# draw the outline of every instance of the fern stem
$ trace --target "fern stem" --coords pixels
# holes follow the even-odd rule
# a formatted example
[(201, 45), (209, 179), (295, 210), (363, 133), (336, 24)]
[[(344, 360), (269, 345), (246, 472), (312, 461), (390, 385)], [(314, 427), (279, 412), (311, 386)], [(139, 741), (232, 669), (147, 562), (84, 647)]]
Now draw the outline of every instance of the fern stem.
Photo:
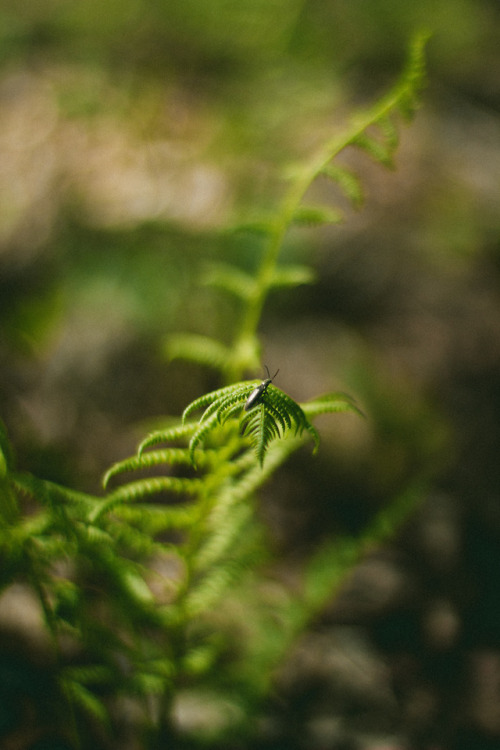
[[(409, 57), (404, 71), (397, 83), (378, 103), (365, 112), (354, 117), (350, 127), (343, 133), (336, 135), (321, 148), (304, 166), (293, 182), (285, 196), (277, 219), (271, 229), (267, 245), (263, 255), (256, 281), (254, 294), (249, 297), (248, 302), (235, 343), (235, 349), (243, 353), (255, 339), (262, 312), (273, 278), (278, 259), (286, 234), (305, 195), (311, 184), (321, 172), (339, 153), (359, 140), (370, 126), (384, 119), (403, 105), (408, 98), (408, 86), (411, 82), (416, 90), (420, 88), (424, 75), (423, 51), (429, 36), (429, 32), (420, 32), (411, 46)], [(244, 373), (238, 372), (239, 377)]]

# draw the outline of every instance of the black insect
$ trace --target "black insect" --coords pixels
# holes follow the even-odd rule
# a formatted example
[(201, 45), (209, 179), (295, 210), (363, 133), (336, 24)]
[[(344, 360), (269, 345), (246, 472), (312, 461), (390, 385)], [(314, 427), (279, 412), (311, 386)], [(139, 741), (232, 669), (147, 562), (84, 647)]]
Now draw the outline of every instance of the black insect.
[(253, 407), (259, 402), (267, 389), (278, 373), (279, 368), (271, 379), (270, 374), (267, 365), (265, 367), (267, 372), (268, 378), (266, 379), (251, 392), (245, 404), (244, 409), (246, 411), (250, 410)]

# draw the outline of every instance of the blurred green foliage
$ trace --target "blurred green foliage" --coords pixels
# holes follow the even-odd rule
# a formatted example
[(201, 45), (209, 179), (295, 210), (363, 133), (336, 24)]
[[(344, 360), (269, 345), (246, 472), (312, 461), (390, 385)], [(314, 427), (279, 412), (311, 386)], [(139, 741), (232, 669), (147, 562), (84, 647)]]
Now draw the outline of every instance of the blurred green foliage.
[[(448, 596), (459, 610), (465, 641), (475, 647), (479, 611), (486, 643), (498, 647), (497, 600), (488, 586), (488, 597), (465, 603), (454, 587), (466, 591), (495, 567), (500, 479), (497, 456), (500, 427), (499, 357), (500, 341), (498, 176), (500, 168), (499, 9), (495, 0), (427, 0), (417, 3), (388, 0), (190, 0), (85, 2), (4, 0), (0, 9), (0, 293), (0, 410), (16, 447), (20, 468), (77, 487), (95, 490), (98, 476), (111, 463), (129, 454), (146, 421), (166, 412), (179, 414), (190, 399), (219, 384), (210, 373), (163, 359), (165, 336), (182, 328), (230, 341), (236, 310), (231, 298), (217, 298), (198, 282), (208, 264), (237, 259), (241, 268), (254, 269), (262, 240), (226, 229), (275, 206), (283, 194), (283, 168), (310, 153), (356, 107), (371, 99), (395, 76), (414, 28), (425, 26), (435, 33), (429, 48), (430, 88), (415, 127), (404, 134), (394, 173), (380, 176), (364, 164), (360, 173), (367, 188), (363, 212), (348, 214), (345, 226), (313, 233), (293, 232), (287, 242), (287, 256), (295, 262), (313, 261), (319, 282), (311, 289), (281, 293), (266, 306), (263, 324), (264, 360), (281, 373), (283, 387), (303, 398), (339, 383), (359, 397), (368, 416), (363, 426), (327, 430), (325, 452), (312, 469), (300, 459), (279, 474), (262, 510), (273, 546), (293, 573), (295, 557), (333, 530), (358, 532), (379, 506), (424, 474), (431, 474), (431, 493), (448, 494), (468, 522), (462, 530), (466, 552), (454, 573), (457, 584), (447, 585), (435, 570), (418, 580), (429, 599)], [(404, 607), (392, 622), (378, 621), (376, 633), (404, 631), (421, 632)], [(9, 655), (0, 664), (0, 673), (23, 681), (24, 660), (13, 670)], [(450, 709), (439, 718), (451, 737), (462, 720)], [(411, 544), (400, 551), (405, 560), (416, 554)], [(44, 740), (26, 734), (25, 748)], [(330, 195), (328, 186), (319, 186), (315, 197)], [(446, 653), (462, 665), (462, 653)], [(429, 743), (440, 734), (431, 725)]]

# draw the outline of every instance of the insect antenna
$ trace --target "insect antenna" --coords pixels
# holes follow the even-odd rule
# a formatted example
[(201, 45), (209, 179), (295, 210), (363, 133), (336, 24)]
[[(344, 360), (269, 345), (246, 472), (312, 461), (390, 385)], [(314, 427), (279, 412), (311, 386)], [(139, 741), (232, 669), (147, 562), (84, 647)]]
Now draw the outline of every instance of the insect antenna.
[(273, 381), (279, 372), (279, 367), (277, 370), (275, 374), (271, 377), (270, 374), (269, 369), (267, 365), (265, 365), (265, 368), (267, 372), (268, 379), (272, 381)]

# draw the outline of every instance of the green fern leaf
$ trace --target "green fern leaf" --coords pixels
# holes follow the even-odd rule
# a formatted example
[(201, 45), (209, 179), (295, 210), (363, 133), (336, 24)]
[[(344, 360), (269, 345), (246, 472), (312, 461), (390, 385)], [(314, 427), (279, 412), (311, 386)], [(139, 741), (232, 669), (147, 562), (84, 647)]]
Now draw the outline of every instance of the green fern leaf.
[(233, 405), (238, 405), (241, 409), (245, 401), (249, 389), (245, 388), (242, 390), (235, 390), (220, 398), (212, 402), (206, 409), (200, 418), (200, 422), (205, 422), (212, 414), (217, 413), (218, 420), (220, 424), (224, 423), (227, 419), (226, 414), (228, 409), (231, 409)]
[(70, 489), (49, 481), (40, 479), (30, 474), (24, 473), (11, 474), (10, 480), (12, 485), (16, 490), (33, 498), (45, 505), (59, 507), (67, 505), (86, 507), (90, 507), (100, 500), (99, 498), (85, 493)]
[(398, 108), (401, 115), (408, 120), (412, 119), (420, 103), (421, 93), (424, 87), (426, 79), (425, 60), (425, 47), (431, 35), (428, 31), (423, 31), (416, 35), (410, 46), (410, 52), (407, 65), (405, 70), (399, 87), (400, 91), (400, 95), (398, 99)]
[(217, 411), (220, 424), (223, 424), (235, 416), (242, 410), (247, 399), (249, 391), (246, 389), (242, 392), (238, 392), (229, 395), (219, 403)]
[(339, 186), (346, 196), (351, 202), (354, 208), (360, 208), (364, 200), (364, 193), (358, 176), (348, 169), (335, 164), (329, 164), (322, 168), (321, 173)]
[(166, 352), (169, 359), (182, 359), (213, 368), (224, 373), (231, 358), (231, 352), (225, 345), (218, 341), (209, 337), (195, 334), (184, 334), (171, 337), (167, 343), (166, 348)]
[(299, 206), (294, 213), (292, 220), (292, 223), (300, 226), (312, 226), (341, 223), (343, 219), (342, 212), (325, 207), (307, 206)]
[(299, 285), (312, 283), (316, 280), (316, 276), (313, 270), (307, 266), (295, 265), (291, 265), (287, 266), (280, 266), (275, 269), (271, 283), (271, 286), (276, 287), (294, 287)]
[(301, 405), (305, 413), (311, 417), (323, 414), (337, 412), (352, 412), (364, 417), (364, 414), (349, 395), (341, 392), (335, 392), (323, 395)]
[(374, 159), (374, 160), (391, 169), (394, 168), (393, 155), (387, 144), (378, 140), (364, 132), (358, 135), (352, 140), (352, 144), (363, 150)]
[(217, 603), (221, 595), (237, 577), (240, 571), (240, 566), (236, 565), (233, 561), (226, 561), (225, 566), (216, 566), (195, 586), (190, 590), (183, 604), (184, 608), (190, 619), (198, 617), (203, 613), (213, 608)]
[(316, 430), (308, 420), (304, 411), (299, 404), (292, 399), (286, 394), (278, 389), (273, 388), (273, 395), (275, 390), (277, 391), (276, 398), (273, 402), (276, 406), (289, 414), (295, 426), (295, 435), (301, 435), (304, 430), (308, 431), (314, 442), (314, 453), (318, 449), (320, 441), (319, 436)]
[(191, 461), (194, 467), (196, 465), (195, 456), (195, 451), (198, 446), (214, 428), (220, 425), (217, 412), (215, 412), (204, 421), (200, 421), (197, 429), (190, 440), (189, 447), (189, 453)]
[(270, 441), (277, 436), (277, 430), (276, 423), (270, 419), (266, 420), (266, 413), (264, 403), (260, 403), (250, 411), (245, 414), (241, 421), (241, 425), (242, 433), (249, 436), (252, 441), (257, 459), (261, 466), (263, 463), (266, 449)]
[(115, 507), (114, 514), (130, 523), (136, 523), (146, 535), (151, 538), (164, 531), (173, 529), (178, 530), (191, 527), (199, 520), (201, 509), (196, 503), (172, 505), (157, 504), (157, 505), (141, 502), (140, 506), (132, 505), (123, 505)]
[(102, 701), (93, 694), (90, 690), (79, 683), (71, 680), (63, 679), (62, 682), (63, 690), (70, 702), (79, 706), (88, 715), (98, 722), (102, 726), (108, 726), (110, 722), (108, 711), (106, 707)]
[(271, 403), (283, 412), (287, 412), (289, 414), (295, 434), (300, 434), (307, 424), (307, 419), (304, 412), (297, 402), (296, 402), (289, 396), (278, 388), (269, 386)]
[(103, 480), (103, 487), (106, 488), (113, 477), (122, 473), (151, 468), (164, 464), (172, 465), (188, 465), (190, 461), (187, 449), (177, 448), (169, 448), (159, 451), (154, 451), (138, 455), (114, 464), (105, 474)]
[(241, 547), (242, 540), (244, 535), (245, 527), (251, 523), (253, 515), (251, 504), (233, 500), (232, 494), (228, 493), (215, 506), (207, 521), (207, 533), (204, 541), (193, 560), (193, 570), (199, 573), (208, 570), (216, 564), (225, 564), (225, 560), (230, 559), (235, 547)]
[(151, 433), (141, 442), (138, 448), (138, 455), (141, 456), (146, 449), (158, 444), (167, 443), (190, 438), (197, 425), (195, 422), (180, 424), (182, 425), (177, 424), (169, 428), (165, 428), (164, 430), (158, 430)]
[(379, 128), (383, 136), (384, 141), (387, 145), (387, 147), (391, 154), (394, 154), (399, 144), (399, 132), (390, 114), (380, 117), (376, 122), (376, 124)]
[(157, 477), (149, 478), (126, 484), (122, 487), (114, 491), (102, 501), (89, 513), (88, 519), (90, 523), (94, 524), (103, 514), (107, 513), (118, 505), (125, 503), (135, 502), (143, 498), (162, 493), (171, 493), (183, 495), (197, 495), (200, 491), (203, 485), (202, 480), (194, 478), (168, 477)]
[(206, 274), (204, 278), (204, 284), (221, 289), (230, 293), (242, 300), (246, 300), (254, 294), (255, 288), (255, 279), (248, 274), (241, 270), (225, 264), (218, 264), (213, 266)]
[(273, 220), (268, 218), (257, 218), (235, 225), (232, 229), (233, 232), (240, 232), (258, 235), (259, 236), (270, 236), (275, 230), (275, 224)]
[(314, 426), (308, 421), (307, 422), (305, 428), (309, 433), (313, 440), (314, 444), (313, 453), (316, 453), (319, 448), (320, 443), (320, 439), (319, 434)]
[(200, 409), (208, 406), (212, 404), (219, 404), (226, 396), (237, 395), (243, 398), (251, 392), (252, 388), (254, 388), (258, 381), (244, 381), (233, 385), (227, 386), (212, 392), (203, 395), (189, 404), (184, 411), (182, 417), (183, 422), (194, 412)]
[(273, 419), (275, 423), (279, 425), (281, 437), (282, 435), (283, 437), (286, 431), (291, 429), (292, 423), (289, 413), (278, 403), (269, 401), (266, 402), (266, 407)]
[(271, 441), (284, 436), (287, 431), (294, 431), (295, 435), (300, 435), (305, 429), (314, 440), (316, 450), (319, 443), (318, 433), (310, 423), (301, 407), (283, 391), (270, 384), (255, 406), (248, 410), (244, 410), (248, 397), (255, 387), (259, 385), (259, 381), (245, 381), (204, 395), (194, 401), (186, 408), (183, 417), (188, 417), (192, 412), (206, 407), (193, 434), (189, 446), (189, 455), (194, 464), (194, 451), (212, 430), (240, 414), (240, 426), (242, 434), (249, 437), (254, 448), (257, 459), (262, 464), (265, 453)]

